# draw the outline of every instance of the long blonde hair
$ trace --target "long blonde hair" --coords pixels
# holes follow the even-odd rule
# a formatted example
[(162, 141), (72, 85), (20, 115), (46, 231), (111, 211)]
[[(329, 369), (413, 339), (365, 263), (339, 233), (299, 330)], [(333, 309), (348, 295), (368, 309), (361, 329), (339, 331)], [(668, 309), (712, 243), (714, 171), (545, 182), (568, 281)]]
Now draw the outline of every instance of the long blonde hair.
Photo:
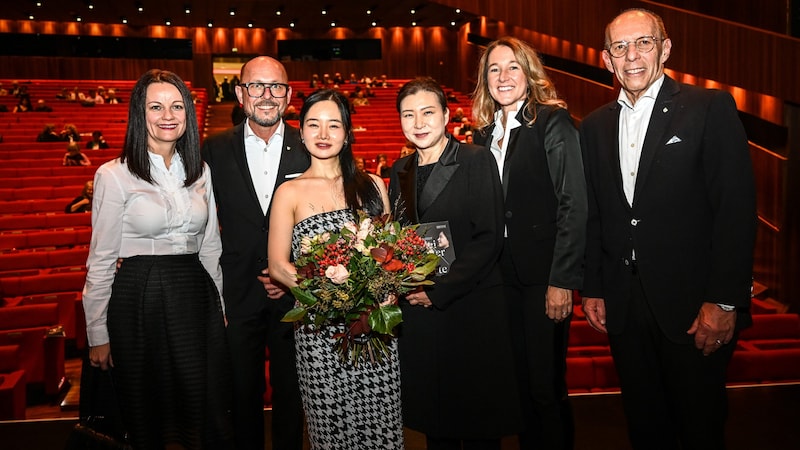
[(536, 120), (536, 104), (552, 105), (562, 108), (567, 108), (566, 102), (558, 97), (555, 87), (546, 72), (537, 52), (527, 43), (515, 37), (505, 36), (490, 43), (480, 58), (477, 84), (472, 96), (473, 100), (472, 113), (476, 128), (482, 129), (494, 123), (494, 113), (501, 108), (491, 96), (488, 84), (488, 59), (491, 52), (499, 46), (505, 46), (511, 49), (527, 80), (527, 106), (523, 114), (526, 124), (530, 127)]

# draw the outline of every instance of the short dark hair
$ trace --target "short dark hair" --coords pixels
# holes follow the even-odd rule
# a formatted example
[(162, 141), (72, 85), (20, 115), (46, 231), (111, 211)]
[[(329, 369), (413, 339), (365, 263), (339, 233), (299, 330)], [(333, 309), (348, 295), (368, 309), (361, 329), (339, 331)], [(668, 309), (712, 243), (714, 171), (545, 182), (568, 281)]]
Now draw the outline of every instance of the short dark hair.
[(133, 88), (130, 97), (127, 129), (120, 158), (122, 162), (126, 162), (129, 169), (135, 176), (151, 184), (155, 184), (150, 172), (150, 158), (148, 154), (148, 140), (146, 119), (146, 95), (148, 87), (154, 83), (167, 83), (176, 87), (181, 95), (186, 113), (185, 133), (179, 138), (176, 144), (176, 150), (183, 161), (186, 173), (186, 178), (184, 186), (190, 186), (202, 175), (203, 163), (200, 155), (198, 122), (190, 91), (181, 78), (175, 73), (159, 69), (151, 69), (144, 73), (139, 79)]
[(440, 84), (434, 79), (430, 77), (417, 77), (403, 85), (398, 94), (396, 102), (396, 108), (399, 114), (401, 110), (401, 104), (404, 99), (421, 91), (425, 91), (433, 93), (438, 99), (443, 111), (447, 111), (447, 98)]

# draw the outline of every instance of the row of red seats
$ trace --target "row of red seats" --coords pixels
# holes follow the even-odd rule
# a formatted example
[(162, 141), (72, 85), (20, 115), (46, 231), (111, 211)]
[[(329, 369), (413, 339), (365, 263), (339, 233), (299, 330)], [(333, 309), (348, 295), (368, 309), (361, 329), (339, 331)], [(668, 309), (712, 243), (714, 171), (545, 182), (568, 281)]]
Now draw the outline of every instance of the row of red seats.
[[(57, 230), (70, 227), (82, 227), (91, 225), (91, 218), (89, 214), (69, 214), (61, 212), (56, 213), (36, 214), (4, 215), (0, 216), (0, 236), (27, 232), (24, 230)], [(15, 248), (1, 245), (0, 248)]]
[[(15, 250), (26, 249), (47, 249), (52, 248), (82, 246), (89, 244), (91, 236), (91, 229), (88, 224), (84, 226), (80, 226), (35, 230), (19, 230), (11, 232), (0, 232), (0, 248), (7, 254)], [(73, 214), (75, 215), (84, 216), (85, 219), (90, 219), (90, 214), (83, 214)], [(0, 216), (0, 223), (1, 221), (9, 216)]]

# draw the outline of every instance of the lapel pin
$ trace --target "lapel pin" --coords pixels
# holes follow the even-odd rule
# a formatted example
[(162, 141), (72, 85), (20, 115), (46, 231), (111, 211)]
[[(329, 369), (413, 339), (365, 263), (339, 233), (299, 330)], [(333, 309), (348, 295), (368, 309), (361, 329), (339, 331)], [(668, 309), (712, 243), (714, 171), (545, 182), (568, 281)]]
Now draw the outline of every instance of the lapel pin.
[(664, 112), (662, 113), (667, 113), (669, 111), (668, 107), (664, 107), (662, 111)]

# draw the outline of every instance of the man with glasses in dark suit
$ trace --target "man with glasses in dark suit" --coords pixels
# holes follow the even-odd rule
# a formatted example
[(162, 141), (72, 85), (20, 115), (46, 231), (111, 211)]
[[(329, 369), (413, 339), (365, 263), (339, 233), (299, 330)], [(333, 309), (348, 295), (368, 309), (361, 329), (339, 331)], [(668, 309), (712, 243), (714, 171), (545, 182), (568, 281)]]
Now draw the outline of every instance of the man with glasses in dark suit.
[(302, 449), (303, 415), (295, 367), (293, 324), (280, 322), (283, 315), (293, 307), (294, 299), (279, 286), (272, 285), (267, 268), (268, 226), (272, 194), (282, 182), (297, 176), (308, 168), (310, 161), (302, 146), (298, 130), (283, 122), (283, 115), (291, 99), (292, 92), (286, 71), (281, 63), (271, 57), (257, 57), (245, 63), (241, 70), (241, 84), (232, 86), (247, 118), (240, 124), (207, 139), (202, 150), (204, 159), (211, 167), (222, 237), (223, 251), (220, 261), (223, 273), (223, 296), (226, 303), (227, 331), (234, 376), (234, 420), (237, 449), (264, 449), (263, 397), (266, 387), (264, 374), (265, 348), (270, 348), (270, 381), (273, 389), (272, 432), (272, 449), (298, 450)]

